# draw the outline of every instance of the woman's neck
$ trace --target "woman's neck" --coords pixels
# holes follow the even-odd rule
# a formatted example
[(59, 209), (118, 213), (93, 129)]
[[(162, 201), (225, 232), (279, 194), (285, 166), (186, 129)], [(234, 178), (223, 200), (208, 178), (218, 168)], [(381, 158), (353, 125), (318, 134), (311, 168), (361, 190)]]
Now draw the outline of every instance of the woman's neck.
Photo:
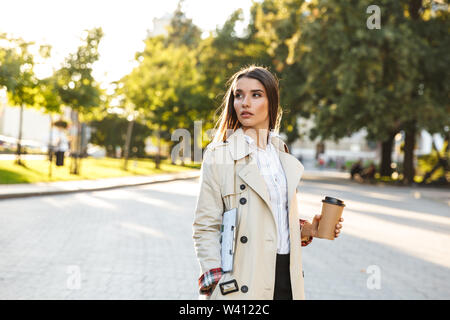
[(268, 142), (269, 131), (268, 128), (257, 128), (259, 129), (244, 127), (243, 128), (244, 133), (254, 139), (257, 146), (260, 148), (265, 150)]

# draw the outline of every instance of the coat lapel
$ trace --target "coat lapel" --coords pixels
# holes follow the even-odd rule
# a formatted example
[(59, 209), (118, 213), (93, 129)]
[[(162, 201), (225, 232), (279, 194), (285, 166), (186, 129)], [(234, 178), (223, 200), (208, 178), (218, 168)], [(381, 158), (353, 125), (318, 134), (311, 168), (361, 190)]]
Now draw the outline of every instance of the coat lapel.
[(267, 189), (266, 184), (264, 179), (259, 172), (259, 170), (256, 161), (253, 159), (243, 166), (243, 168), (238, 171), (239, 177), (251, 188), (262, 198), (274, 216), (271, 205), (270, 201), (270, 197)]

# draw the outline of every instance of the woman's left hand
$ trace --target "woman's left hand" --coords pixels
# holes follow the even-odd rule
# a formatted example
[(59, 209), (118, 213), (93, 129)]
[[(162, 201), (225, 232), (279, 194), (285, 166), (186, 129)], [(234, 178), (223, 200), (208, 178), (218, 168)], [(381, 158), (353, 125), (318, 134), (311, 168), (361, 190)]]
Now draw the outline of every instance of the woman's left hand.
[[(339, 235), (341, 227), (342, 229), (342, 224), (339, 223), (336, 225), (335, 234), (336, 239)], [(341, 217), (339, 220), (339, 222), (343, 222), (344, 220), (345, 219)]]

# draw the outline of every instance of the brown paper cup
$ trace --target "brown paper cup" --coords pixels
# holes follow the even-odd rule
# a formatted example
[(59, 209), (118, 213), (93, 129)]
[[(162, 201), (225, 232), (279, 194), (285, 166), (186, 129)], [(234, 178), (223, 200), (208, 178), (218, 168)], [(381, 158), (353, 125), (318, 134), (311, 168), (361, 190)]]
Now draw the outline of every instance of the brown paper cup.
[(322, 202), (322, 210), (321, 217), (318, 228), (318, 233), (317, 237), (325, 239), (334, 240), (335, 238), (335, 229), (342, 215), (343, 210), (345, 205), (341, 200), (334, 198), (330, 197), (326, 197)]

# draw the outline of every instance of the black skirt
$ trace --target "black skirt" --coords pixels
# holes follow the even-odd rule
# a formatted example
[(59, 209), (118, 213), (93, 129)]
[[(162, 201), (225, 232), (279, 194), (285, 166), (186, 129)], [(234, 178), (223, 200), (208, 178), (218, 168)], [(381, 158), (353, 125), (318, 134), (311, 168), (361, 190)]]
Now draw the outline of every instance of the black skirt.
[(276, 266), (275, 285), (274, 296), (274, 300), (292, 300), (292, 293), (290, 277), (290, 254), (277, 254)]

